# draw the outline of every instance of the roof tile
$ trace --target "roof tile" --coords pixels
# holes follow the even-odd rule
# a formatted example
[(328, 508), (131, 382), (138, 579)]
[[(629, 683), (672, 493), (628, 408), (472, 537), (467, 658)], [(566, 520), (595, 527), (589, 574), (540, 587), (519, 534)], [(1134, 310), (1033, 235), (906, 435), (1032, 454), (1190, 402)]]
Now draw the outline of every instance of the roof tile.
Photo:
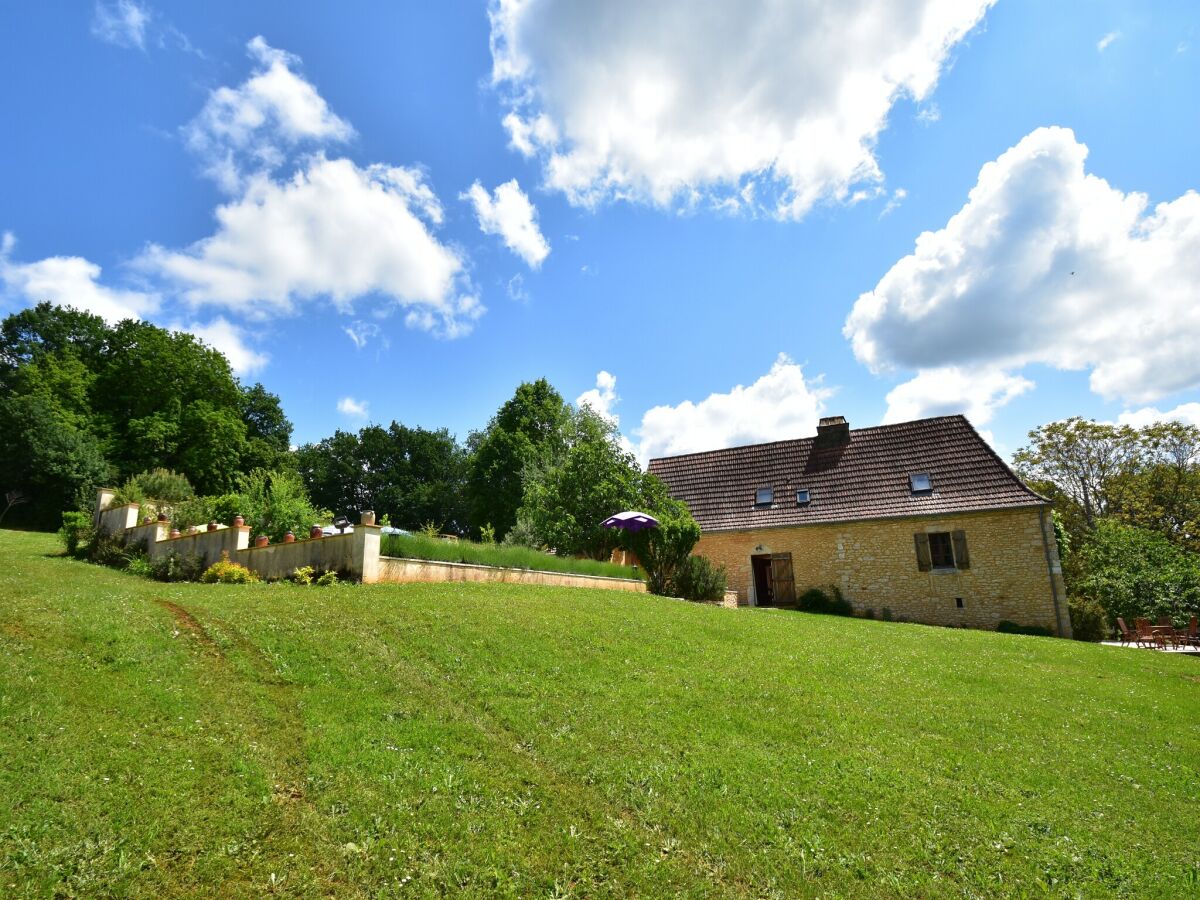
[[(738, 530), (852, 520), (900, 517), (1043, 505), (1049, 502), (1022, 483), (963, 416), (957, 415), (851, 430), (848, 445), (815, 448), (815, 438), (774, 442), (650, 460), (649, 471), (664, 480), (672, 496), (685, 502), (705, 531)], [(909, 474), (929, 472), (934, 487), (930, 494), (914, 495), (910, 489)], [(774, 488), (775, 502), (768, 508), (754, 505), (756, 489), (765, 487)], [(802, 507), (795, 502), (795, 490), (809, 489), (811, 502)]]

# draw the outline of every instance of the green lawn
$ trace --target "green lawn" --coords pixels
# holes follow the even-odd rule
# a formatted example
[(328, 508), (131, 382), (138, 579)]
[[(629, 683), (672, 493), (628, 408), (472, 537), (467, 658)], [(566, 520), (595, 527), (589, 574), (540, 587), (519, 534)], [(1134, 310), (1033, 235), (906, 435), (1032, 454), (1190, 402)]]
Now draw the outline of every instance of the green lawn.
[(463, 540), (451, 541), (419, 534), (403, 535), (384, 535), (381, 541), (381, 553), (388, 556), (475, 564), (493, 566), (631, 579), (639, 577), (639, 572), (632, 567), (602, 561), (560, 556), (525, 547)]
[(257, 895), (690, 896), (1187, 896), (1200, 890), (1200, 661), (1060, 641), (773, 611), (728, 610), (620, 592), (493, 585), (291, 586), (166, 585), (60, 558), (51, 536), (0, 532), (0, 895)]

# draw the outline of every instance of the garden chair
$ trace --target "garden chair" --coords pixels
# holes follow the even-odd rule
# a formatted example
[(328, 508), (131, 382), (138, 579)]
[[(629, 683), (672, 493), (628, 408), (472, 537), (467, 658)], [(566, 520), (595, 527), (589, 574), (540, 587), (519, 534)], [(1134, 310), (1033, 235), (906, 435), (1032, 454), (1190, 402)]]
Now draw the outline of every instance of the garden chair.
[(1166, 649), (1166, 640), (1164, 635), (1154, 633), (1148, 620), (1144, 618), (1137, 618), (1135, 624), (1137, 631), (1139, 646), (1143, 646), (1161, 649)]
[(1198, 626), (1198, 618), (1195, 614), (1190, 617), (1189, 625), (1186, 633), (1183, 637), (1183, 641), (1187, 646), (1200, 647), (1200, 626)]
[(1116, 621), (1118, 628), (1118, 637), (1123, 645), (1134, 643), (1140, 645), (1136, 634), (1129, 629), (1122, 617), (1118, 617)]
[(1168, 616), (1159, 616), (1157, 622), (1156, 633), (1160, 635), (1164, 638), (1164, 642), (1169, 641), (1173, 649), (1178, 649), (1181, 643), (1186, 643), (1186, 637), (1182, 631), (1174, 627), (1172, 619)]

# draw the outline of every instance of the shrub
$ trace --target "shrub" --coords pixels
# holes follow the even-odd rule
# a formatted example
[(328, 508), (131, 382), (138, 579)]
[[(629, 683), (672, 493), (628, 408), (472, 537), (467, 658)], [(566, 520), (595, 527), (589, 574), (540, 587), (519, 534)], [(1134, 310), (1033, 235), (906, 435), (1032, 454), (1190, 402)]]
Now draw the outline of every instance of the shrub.
[(881, 611), (881, 617), (883, 621), (893, 621), (893, 615), (892, 610), (888, 607), (884, 607)]
[(89, 513), (78, 511), (63, 512), (63, 524), (59, 531), (59, 535), (69, 555), (77, 557), (83, 555), (83, 551), (91, 541), (93, 536), (92, 517)]
[(186, 476), (165, 468), (156, 468), (131, 477), (116, 493), (124, 498), (122, 502), (128, 503), (146, 500), (158, 500), (169, 504), (186, 500), (194, 496), (194, 490)]
[(1002, 633), (1049, 637), (1053, 636), (1053, 631), (1042, 626), (1030, 625), (1021, 625), (1009, 620), (1004, 620), (997, 624), (996, 630)]
[(151, 576), (157, 580), (167, 582), (195, 581), (199, 579), (204, 570), (202, 557), (196, 554), (181, 554), (177, 552), (171, 552), (154, 560), (150, 565)]
[(680, 597), (697, 602), (719, 602), (723, 599), (727, 581), (727, 574), (725, 568), (702, 556), (691, 556), (680, 568), (676, 580), (676, 588)]
[(227, 552), (222, 552), (222, 559), (210, 566), (200, 577), (200, 581), (204, 583), (241, 584), (257, 583), (260, 579), (256, 574), (244, 566), (229, 560)]
[(1108, 520), (1100, 520), (1075, 555), (1084, 574), (1071, 584), (1072, 593), (1096, 599), (1112, 617), (1124, 617), (1128, 623), (1140, 616), (1153, 620), (1167, 616), (1177, 628), (1186, 625), (1191, 612), (1200, 607), (1200, 563), (1195, 555), (1175, 545), (1158, 533)]
[(808, 612), (846, 616), (853, 616), (853, 608), (849, 602), (845, 600), (839, 587), (831, 586), (828, 593), (822, 589), (814, 587), (807, 590), (798, 598), (799, 608)]
[(290, 577), (290, 580), (297, 585), (311, 585), (313, 581), (314, 571), (313, 566), (305, 566), (296, 568)]
[(526, 518), (518, 518), (516, 522), (504, 537), (502, 543), (509, 546), (518, 546), (538, 550), (542, 545), (531, 522)]
[(331, 586), (338, 584), (338, 577), (337, 573), (333, 571), (329, 571), (324, 573), (315, 580), (315, 585), (320, 587)]
[(152, 573), (152, 569), (150, 561), (147, 555), (141, 552), (135, 552), (129, 556), (126, 570), (130, 574), (146, 578), (151, 577)]
[(625, 532), (623, 540), (628, 549), (632, 549), (645, 568), (648, 591), (654, 594), (669, 596), (681, 596), (677, 581), (701, 535), (701, 530), (684, 505), (676, 501), (668, 501), (664, 504), (666, 511), (660, 511), (660, 526), (636, 532)]
[(193, 497), (172, 506), (171, 512), (172, 526), (184, 532), (191, 526), (201, 527), (211, 520), (218, 520), (214, 501), (218, 498), (204, 497)]
[(1073, 636), (1077, 640), (1095, 642), (1105, 640), (1111, 633), (1108, 613), (1098, 601), (1092, 598), (1072, 597), (1069, 601), (1069, 611)]
[(107, 566), (122, 568), (127, 564), (128, 558), (123, 541), (115, 535), (103, 532), (94, 531), (86, 549), (86, 558), (95, 563)]
[(230, 522), (235, 514), (241, 513), (252, 534), (266, 534), (274, 544), (282, 542), (288, 530), (299, 536), (307, 534), (312, 523), (332, 520), (332, 513), (313, 507), (299, 475), (291, 471), (257, 469), (239, 479), (239, 487), (236, 493), (213, 499), (214, 517), (221, 522)]
[(438, 538), (440, 534), (441, 530), (440, 526), (436, 523), (432, 521), (426, 521), (418, 530), (419, 533), (424, 536), (430, 538)]
[(490, 523), (486, 523), (480, 527), (480, 543), (495, 543), (496, 537), (495, 529)]

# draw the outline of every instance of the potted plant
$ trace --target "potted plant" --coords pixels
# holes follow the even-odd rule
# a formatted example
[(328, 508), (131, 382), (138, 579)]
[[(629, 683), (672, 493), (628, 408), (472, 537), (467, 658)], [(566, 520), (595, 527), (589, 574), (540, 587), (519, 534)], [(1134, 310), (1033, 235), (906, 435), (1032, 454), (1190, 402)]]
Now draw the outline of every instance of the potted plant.
[(269, 542), (268, 536), (264, 535), (258, 535), (255, 541), (255, 546), (260, 548), (268, 546)]
[(207, 531), (211, 532), (218, 530), (218, 524), (214, 519), (207, 524)]
[(234, 515), (233, 522), (234, 527), (240, 527), (245, 525), (245, 521), (243, 516), (239, 513)]
[(284, 535), (283, 543), (290, 543), (288, 544), (295, 542), (295, 535), (293, 531), (289, 530)]

